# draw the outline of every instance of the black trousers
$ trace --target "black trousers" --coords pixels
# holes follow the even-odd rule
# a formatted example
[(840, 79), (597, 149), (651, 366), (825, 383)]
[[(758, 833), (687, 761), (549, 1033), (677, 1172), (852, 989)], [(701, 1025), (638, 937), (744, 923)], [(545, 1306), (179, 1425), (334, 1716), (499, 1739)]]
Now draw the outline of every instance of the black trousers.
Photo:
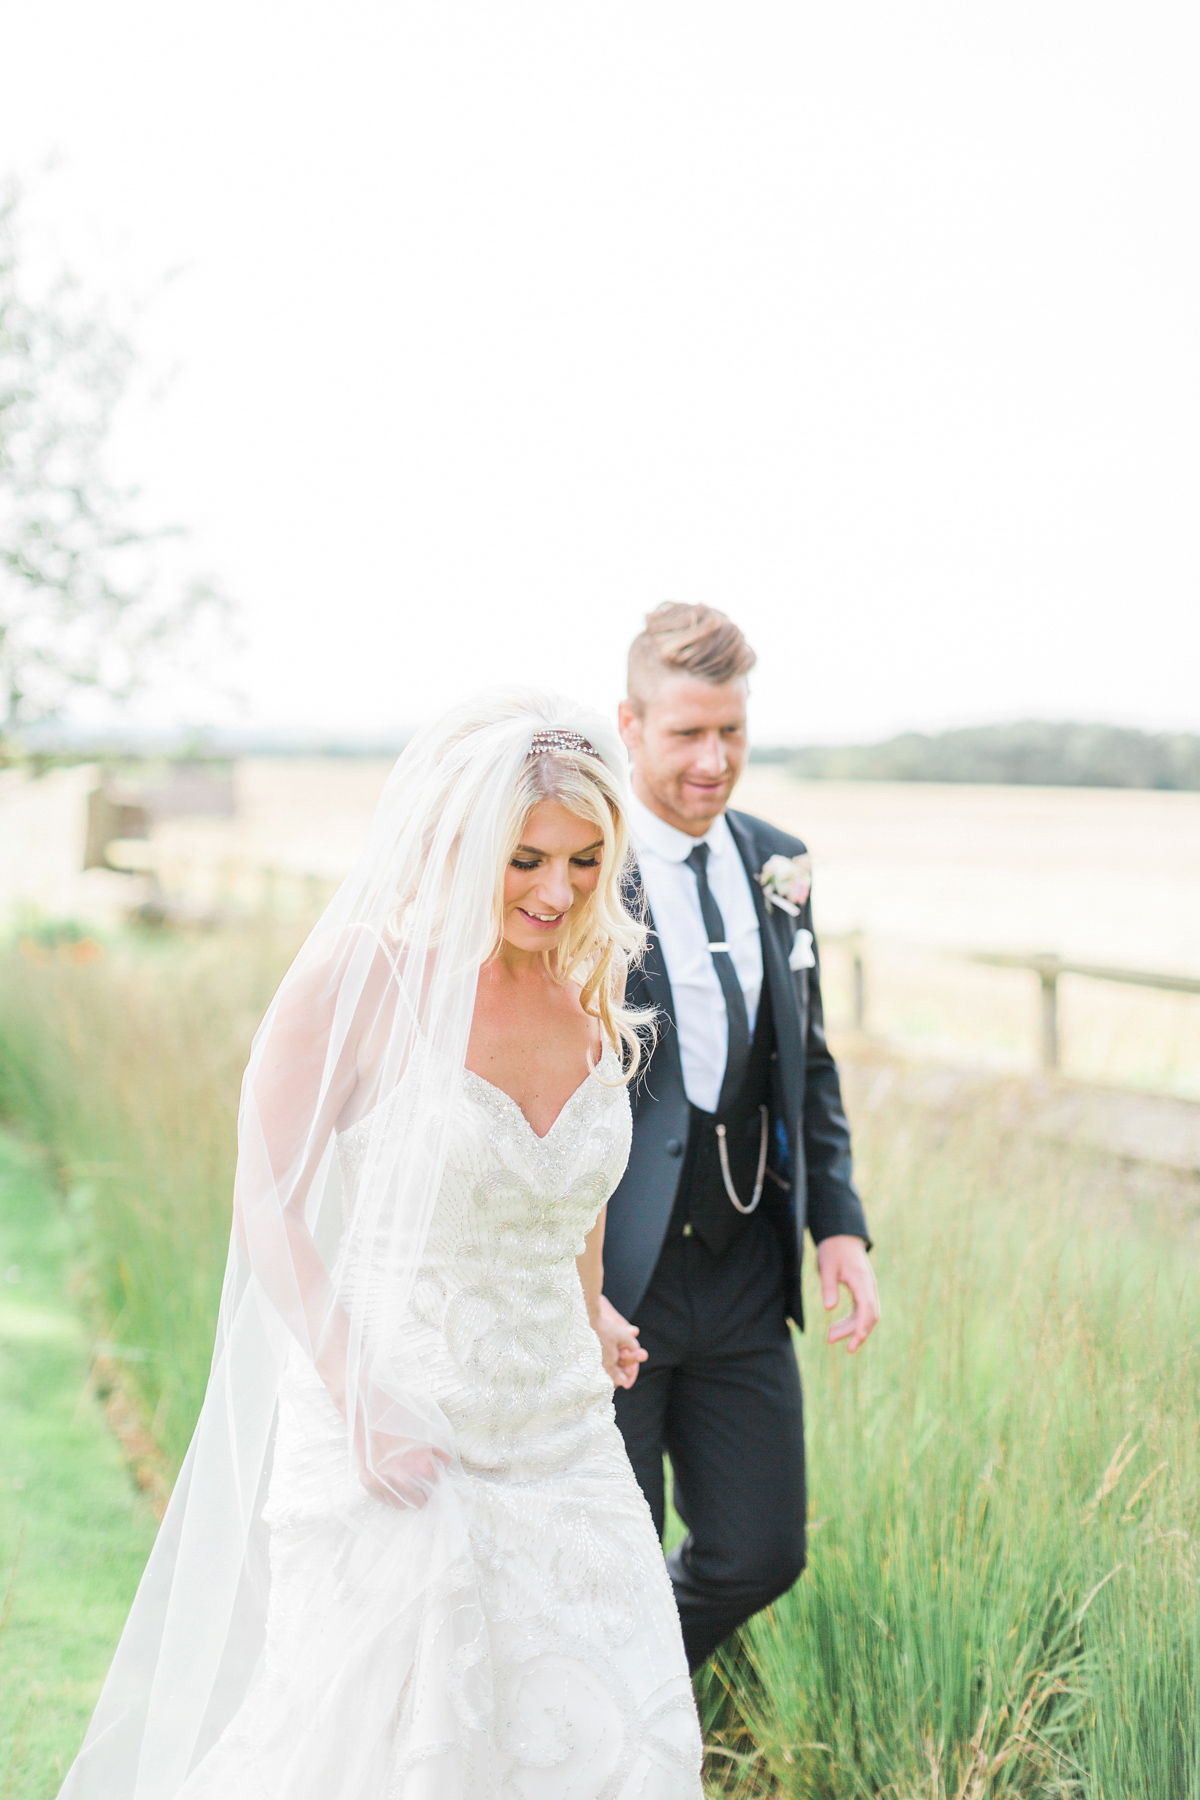
[(781, 1250), (768, 1218), (757, 1215), (721, 1258), (712, 1257), (697, 1237), (669, 1237), (636, 1320), (647, 1356), (631, 1389), (615, 1391), (616, 1415), (634, 1470), (662, 1536), (665, 1514), (663, 1453), (670, 1457), (674, 1506), (687, 1528), (687, 1537), (668, 1559), (690, 1667), (695, 1670), (738, 1625), (789, 1588), (804, 1568), (806, 1502), (802, 1402), (798, 1369), (784, 1307)]

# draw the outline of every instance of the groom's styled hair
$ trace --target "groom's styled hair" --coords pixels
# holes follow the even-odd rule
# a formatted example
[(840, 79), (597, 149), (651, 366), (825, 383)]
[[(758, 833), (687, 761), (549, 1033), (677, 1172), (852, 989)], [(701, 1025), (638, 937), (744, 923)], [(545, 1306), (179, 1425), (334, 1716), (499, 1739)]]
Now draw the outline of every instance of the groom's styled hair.
[(628, 699), (638, 713), (666, 675), (684, 674), (718, 685), (747, 676), (756, 664), (756, 655), (739, 628), (725, 614), (712, 607), (664, 601), (647, 615), (644, 630), (633, 640), (628, 657)]

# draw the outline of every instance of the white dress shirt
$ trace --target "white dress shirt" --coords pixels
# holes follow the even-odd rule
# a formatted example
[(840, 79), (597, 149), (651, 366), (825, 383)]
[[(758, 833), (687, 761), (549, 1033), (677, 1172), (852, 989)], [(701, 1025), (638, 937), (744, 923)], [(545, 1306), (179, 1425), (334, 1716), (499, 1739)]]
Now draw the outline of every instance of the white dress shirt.
[(685, 860), (699, 841), (709, 844), (708, 882), (723, 919), (730, 955), (745, 997), (749, 1031), (753, 1034), (763, 978), (762, 952), (756, 911), (747, 872), (723, 814), (699, 840), (667, 824), (632, 795), (629, 821), (645, 891), (663, 954), (673, 996), (685, 1091), (690, 1102), (706, 1112), (716, 1112), (727, 1058), (728, 1026), (724, 997), (708, 946), (709, 938), (701, 913), (697, 877)]

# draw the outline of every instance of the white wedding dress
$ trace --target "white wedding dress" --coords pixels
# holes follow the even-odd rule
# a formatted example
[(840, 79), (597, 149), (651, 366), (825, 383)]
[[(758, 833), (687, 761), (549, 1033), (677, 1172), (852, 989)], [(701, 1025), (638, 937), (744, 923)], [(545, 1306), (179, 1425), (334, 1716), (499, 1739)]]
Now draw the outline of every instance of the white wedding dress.
[[(700, 1800), (700, 1737), (675, 1605), (657, 1537), (614, 1420), (612, 1391), (586, 1311), (574, 1257), (625, 1168), (630, 1138), (630, 1105), (610, 1049), (540, 1139), (508, 1095), (465, 1070), (444, 1177), (410, 1307), (392, 1317), (386, 1282), (347, 1236), (339, 1266), (344, 1293), (354, 1288), (381, 1340), (419, 1364), (455, 1433), (458, 1453), (422, 1510), (395, 1508), (364, 1493), (347, 1467), (344, 1424), (306, 1358), (294, 1350), (285, 1374), (266, 1518), (271, 1528), (271, 1581), (264, 1665), (244, 1704), (182, 1790), (186, 1800), (316, 1800), (346, 1780), (346, 1758), (358, 1757), (360, 1800)], [(351, 1216), (369, 1117), (338, 1138), (347, 1217)], [(388, 1604), (388, 1579), (401, 1589), (415, 1565), (440, 1569), (413, 1606)], [(379, 1626), (347, 1636), (344, 1615), (355, 1606)], [(356, 1547), (347, 1543), (347, 1508), (370, 1527)], [(385, 1720), (362, 1745), (362, 1719)]]

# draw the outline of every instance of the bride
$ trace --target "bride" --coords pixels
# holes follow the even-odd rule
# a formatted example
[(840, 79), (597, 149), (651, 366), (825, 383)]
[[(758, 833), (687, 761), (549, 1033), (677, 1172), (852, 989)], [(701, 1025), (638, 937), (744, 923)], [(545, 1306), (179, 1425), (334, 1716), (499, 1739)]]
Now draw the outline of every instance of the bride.
[(609, 728), (564, 702), (520, 690), (464, 705), (410, 742), (387, 783), (363, 856), (288, 973), (256, 1037), (243, 1088), (232, 1238), (210, 1384), (196, 1433), (86, 1741), (61, 1795), (77, 1800), (700, 1800), (700, 1741), (675, 1607), (656, 1534), (613, 1420), (612, 1385), (632, 1379), (636, 1344), (606, 1373), (590, 1321), (600, 1300), (605, 1203), (623, 1171), (631, 1138), (627, 1084), (639, 1061), (638, 1020), (623, 1007), (624, 970), (645, 935), (621, 904), (626, 842), (623, 759)]

